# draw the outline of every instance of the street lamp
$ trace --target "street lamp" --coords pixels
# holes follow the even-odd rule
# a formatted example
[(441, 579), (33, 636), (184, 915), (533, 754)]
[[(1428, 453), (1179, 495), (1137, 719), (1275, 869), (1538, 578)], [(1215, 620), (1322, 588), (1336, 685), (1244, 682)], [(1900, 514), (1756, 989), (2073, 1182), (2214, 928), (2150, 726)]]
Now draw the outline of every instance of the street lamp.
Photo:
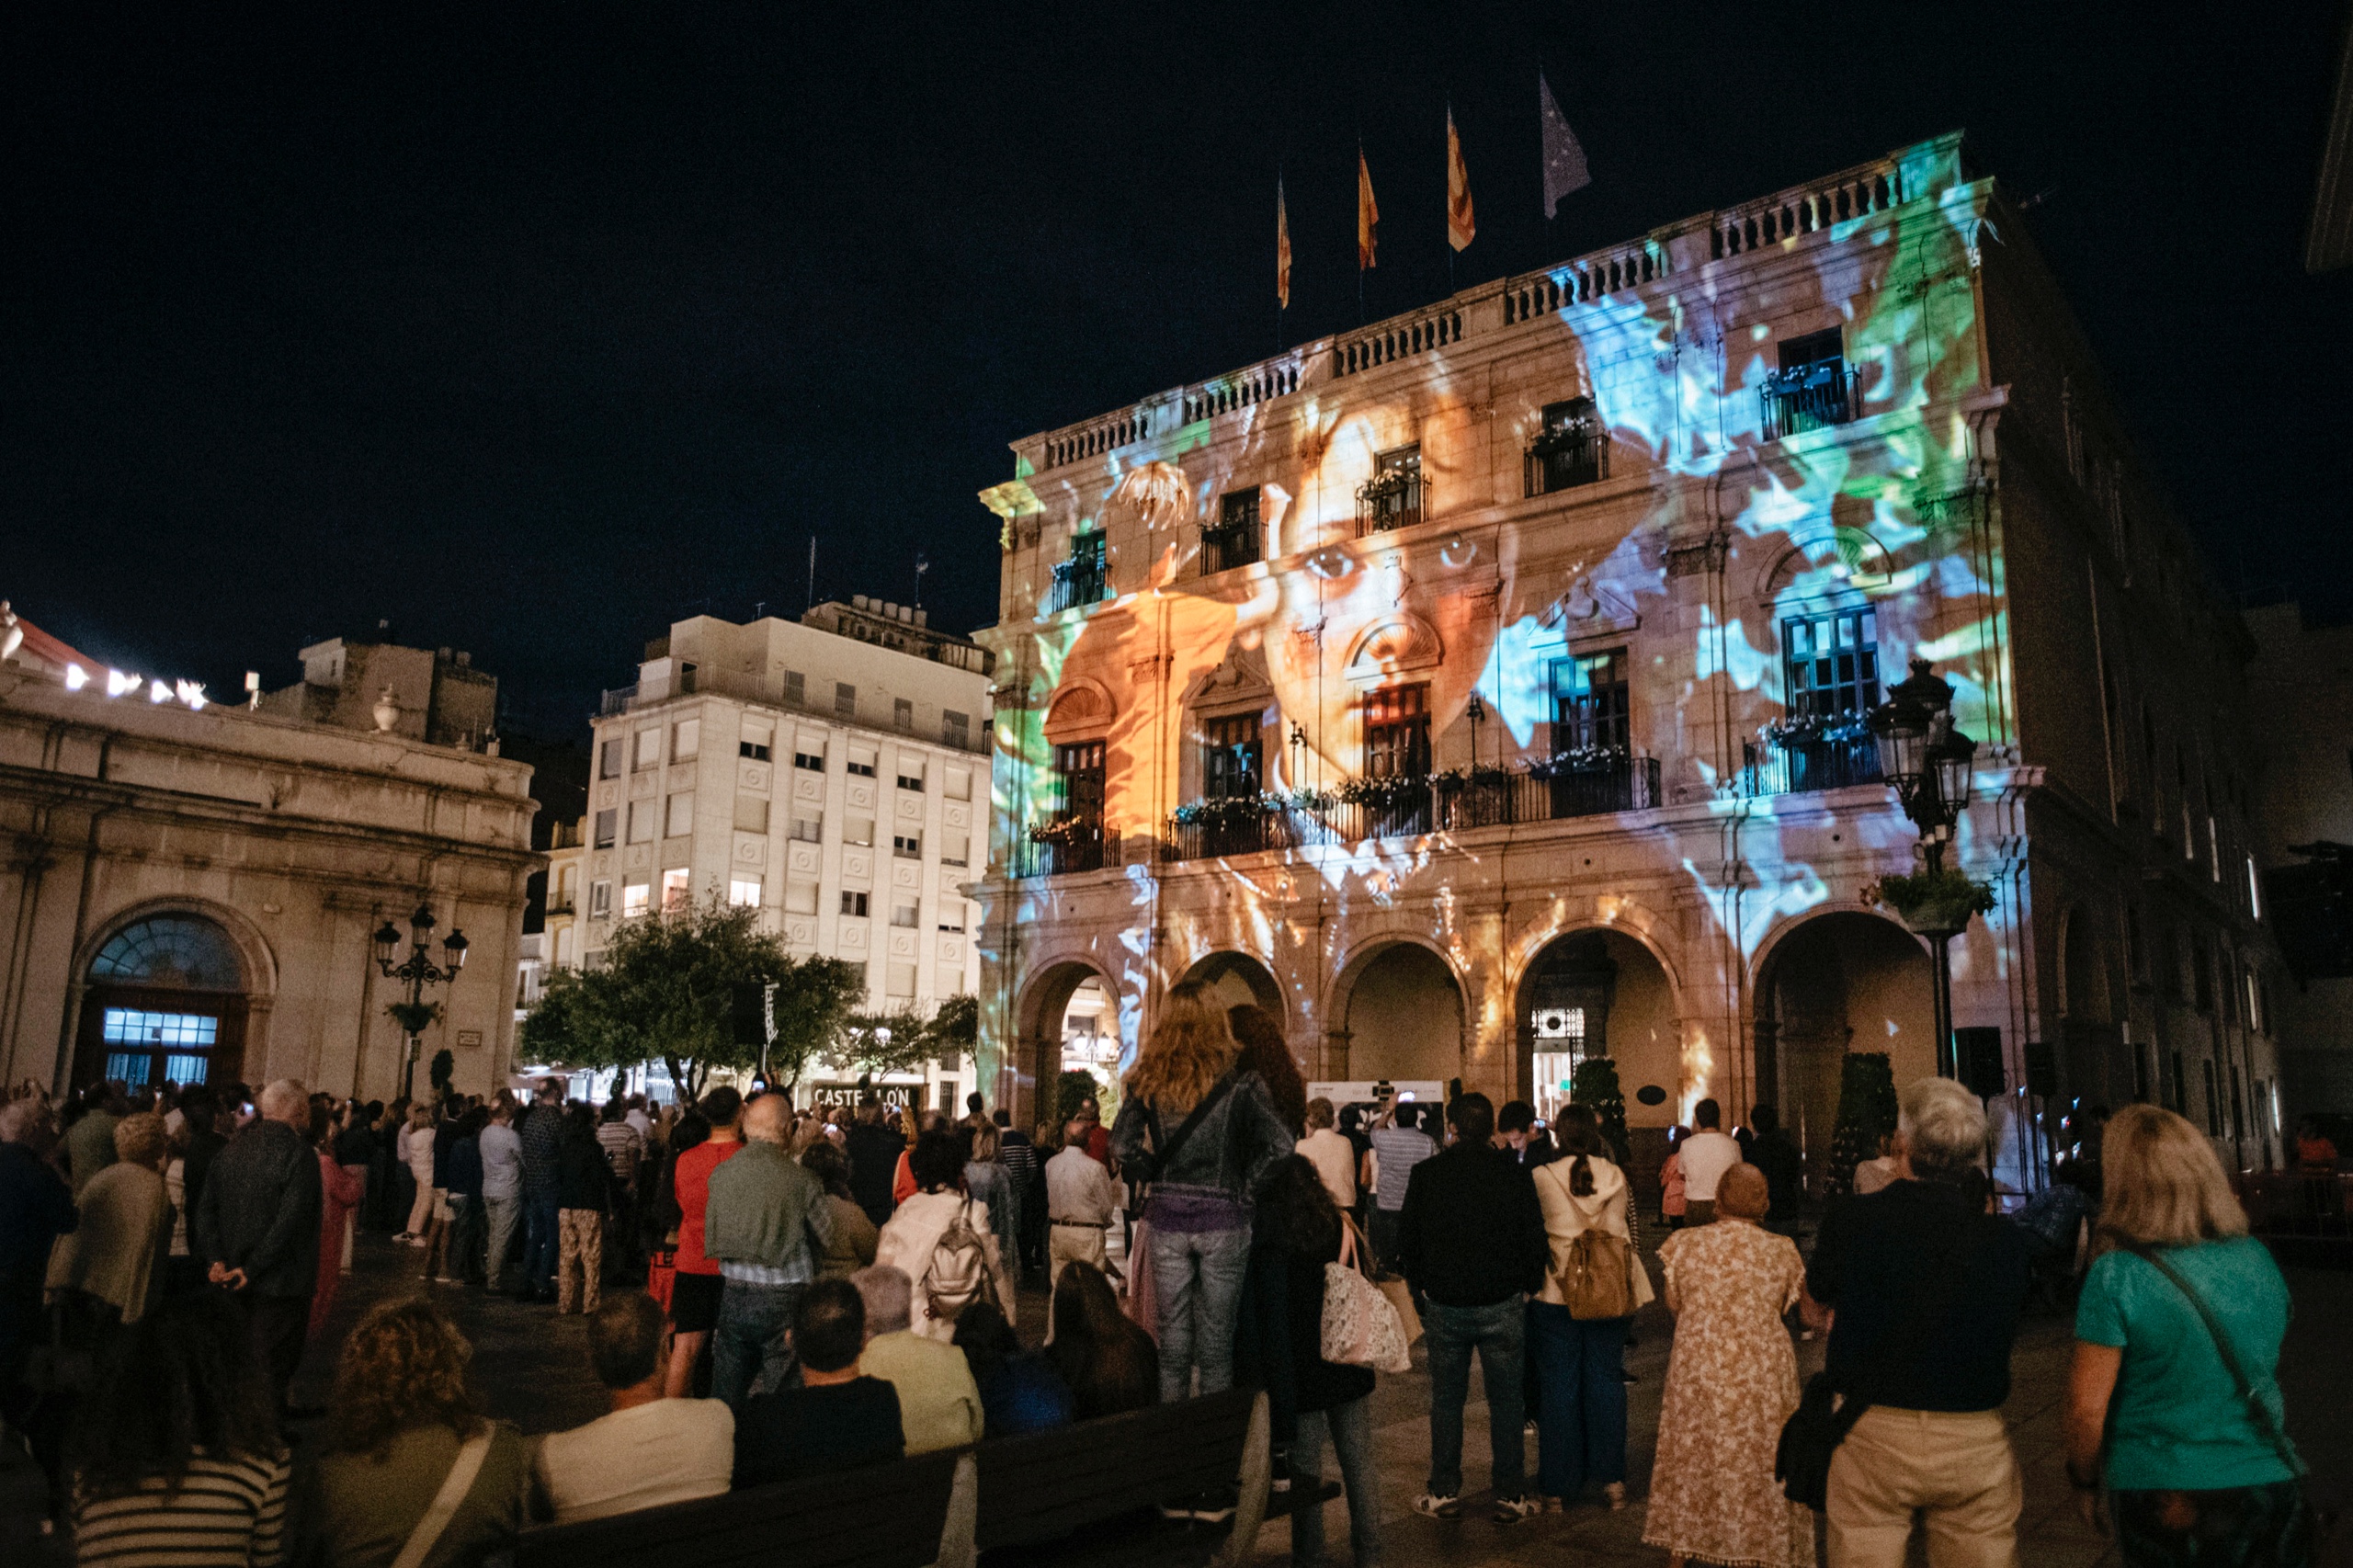
[(1472, 770), (1475, 775), (1478, 765), (1480, 730), (1489, 713), (1482, 694), (1474, 688), (1466, 704), (1466, 716), (1472, 726)]
[(461, 930), (453, 927), (442, 943), (442, 963), (434, 964), (427, 949), (437, 920), (427, 904), (421, 902), (410, 917), (411, 954), (396, 965), (393, 960), (403, 935), (389, 918), (374, 934), (373, 942), (379, 969), (386, 978), (406, 982), (408, 992), (406, 1002), (392, 1004), (392, 1013), (407, 1036), (402, 1079), (402, 1097), (412, 1096), (414, 1069), (420, 1051), (420, 1033), (433, 1014), (422, 999), (427, 984), (452, 983), (464, 965), (469, 944)]
[[(1910, 674), (1869, 717), (1883, 779), (1895, 790), (1900, 808), (1919, 831), (1922, 858), (1931, 878), (1944, 869), (1944, 850), (1972, 797), (1975, 743), (1952, 724), (1952, 686), (1933, 673), (1929, 660), (1914, 657)], [(1936, 1057), (1940, 1076), (1959, 1077), (1952, 1031), (1949, 943), (1967, 924), (1969, 910), (1957, 904), (1958, 914), (1935, 915), (1914, 929), (1930, 941), (1935, 960), (1932, 988)]]

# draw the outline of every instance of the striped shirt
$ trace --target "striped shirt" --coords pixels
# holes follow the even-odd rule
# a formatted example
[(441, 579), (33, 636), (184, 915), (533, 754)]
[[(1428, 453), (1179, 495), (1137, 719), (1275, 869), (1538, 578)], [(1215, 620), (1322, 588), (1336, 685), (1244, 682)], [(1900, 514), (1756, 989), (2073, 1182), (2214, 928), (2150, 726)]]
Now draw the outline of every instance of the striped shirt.
[(1436, 1142), (1417, 1129), (1391, 1126), (1377, 1129), (1370, 1135), (1376, 1160), (1376, 1208), (1388, 1211), (1401, 1211), (1413, 1166), (1438, 1153)]
[(113, 1568), (273, 1568), (288, 1561), (285, 1518), (291, 1468), (290, 1454), (283, 1450), (267, 1460), (252, 1458), (213, 1459), (199, 1449), (176, 1492), (167, 1492), (163, 1477), (151, 1478), (131, 1494), (93, 1498), (77, 1490), (73, 1515), (78, 1563)]
[(624, 1119), (602, 1122), (597, 1130), (597, 1140), (615, 1176), (624, 1184), (634, 1183), (645, 1142), (635, 1128)]

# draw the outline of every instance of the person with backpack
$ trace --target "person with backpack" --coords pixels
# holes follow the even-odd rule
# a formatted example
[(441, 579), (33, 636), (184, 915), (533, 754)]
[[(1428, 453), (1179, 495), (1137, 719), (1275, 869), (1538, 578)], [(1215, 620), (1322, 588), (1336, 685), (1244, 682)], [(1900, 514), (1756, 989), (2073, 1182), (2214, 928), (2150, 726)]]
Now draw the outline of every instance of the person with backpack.
[(880, 1231), (874, 1265), (900, 1269), (914, 1283), (911, 1332), (944, 1343), (952, 1339), (957, 1313), (975, 1300), (993, 1299), (1011, 1322), (1016, 1309), (988, 1206), (963, 1190), (965, 1158), (963, 1140), (944, 1127), (921, 1132), (910, 1153), (909, 1165), (917, 1191), (898, 1207)]
[(1528, 1337), (1538, 1381), (1539, 1485), (1547, 1511), (1557, 1511), (1597, 1481), (1611, 1509), (1624, 1508), (1628, 1417), (1622, 1358), (1632, 1313), (1654, 1294), (1632, 1244), (1629, 1221), (1630, 1186), (1591, 1110), (1572, 1105), (1557, 1119), (1560, 1158), (1534, 1169), (1533, 1183), (1544, 1220), (1550, 1258), (1542, 1286), (1528, 1305)]

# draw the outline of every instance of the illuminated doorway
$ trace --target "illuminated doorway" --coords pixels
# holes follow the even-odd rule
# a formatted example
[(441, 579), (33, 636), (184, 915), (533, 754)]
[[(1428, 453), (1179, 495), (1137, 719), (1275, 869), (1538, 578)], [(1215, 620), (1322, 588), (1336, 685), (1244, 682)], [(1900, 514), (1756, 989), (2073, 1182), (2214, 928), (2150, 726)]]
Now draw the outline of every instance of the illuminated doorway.
[(87, 972), (75, 1060), (75, 1085), (105, 1078), (136, 1087), (163, 1084), (228, 1083), (241, 1076), (246, 1007), (244, 965), (228, 934), (213, 922), (193, 915), (175, 913), (153, 915), (123, 926), (101, 947)]

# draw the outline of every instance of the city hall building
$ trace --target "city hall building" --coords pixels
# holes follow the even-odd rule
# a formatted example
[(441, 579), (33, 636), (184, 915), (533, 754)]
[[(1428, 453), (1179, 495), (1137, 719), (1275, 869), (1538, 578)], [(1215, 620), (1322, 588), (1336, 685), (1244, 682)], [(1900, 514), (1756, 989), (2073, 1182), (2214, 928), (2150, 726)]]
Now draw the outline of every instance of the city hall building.
[(978, 639), (995, 653), (994, 833), (980, 893), (986, 1044), (1002, 1094), (1029, 1105), (1081, 1040), (1129, 1060), (1175, 983), (1197, 976), (1279, 1017), (1309, 1079), (1446, 1081), (1552, 1106), (1581, 1057), (1611, 1056), (1646, 1144), (1707, 1095), (1735, 1118), (1773, 1100), (1817, 1164), (1825, 1154), (1846, 1053), (1887, 1051), (1899, 1083), (1934, 1072), (1931, 949), (1873, 896), (1881, 877), (1915, 869), (1915, 843), (1861, 721), (1920, 658), (1953, 687), (1955, 722), (1974, 741), (1973, 792), (1948, 860), (1993, 891), (1995, 906), (1950, 945), (1954, 1021), (2022, 1171), (2032, 1112), (2063, 1096), (2164, 1101), (2208, 1130), (2234, 1166), (2277, 1158), (2274, 954), (2251, 873), (2245, 632), (2146, 474), (2059, 290), (2002, 187), (1969, 168), (1957, 134), (1361, 328), (1015, 443), (1014, 477), (982, 493), (1002, 528), (1001, 619)]

